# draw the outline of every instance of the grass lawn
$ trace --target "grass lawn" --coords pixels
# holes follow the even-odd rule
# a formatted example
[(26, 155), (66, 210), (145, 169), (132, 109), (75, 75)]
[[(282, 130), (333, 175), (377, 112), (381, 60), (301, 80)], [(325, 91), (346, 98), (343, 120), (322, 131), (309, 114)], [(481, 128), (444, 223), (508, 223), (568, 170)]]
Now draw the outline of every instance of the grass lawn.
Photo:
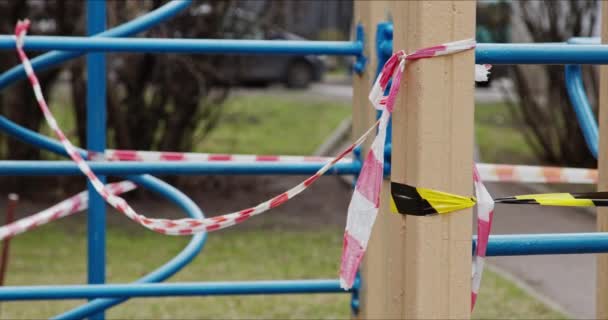
[(516, 123), (508, 110), (508, 106), (502, 103), (495, 103), (491, 104), (477, 104), (475, 110), (475, 136), (480, 152), (480, 157), (483, 162), (496, 163), (527, 164), (535, 164), (535, 157), (532, 150), (528, 145), (524, 138), (522, 131), (524, 129), (523, 124)]
[(330, 102), (314, 99), (306, 100), (289, 98), (288, 96), (276, 96), (257, 94), (250, 96), (239, 96), (230, 98), (221, 108), (226, 108), (216, 129), (210, 133), (209, 137), (196, 146), (197, 152), (225, 153), (278, 154), (295, 155), (309, 155), (335, 130), (339, 123), (351, 115), (350, 103), (336, 101)]
[[(321, 101), (313, 99), (306, 101), (290, 99), (286, 96), (256, 95), (246, 97), (240, 96), (230, 98), (224, 106), (225, 111), (216, 130), (211, 133), (209, 137), (196, 146), (196, 151), (202, 152), (305, 155), (311, 154), (324, 138), (334, 130), (340, 122), (351, 114), (350, 106), (346, 103)], [(475, 111), (475, 134), (482, 161), (493, 163), (532, 164), (536, 161), (531, 149), (527, 144), (521, 131), (524, 128), (513, 120), (505, 104), (498, 103), (494, 104), (477, 104)]]
[[(203, 251), (192, 263), (174, 277), (170, 281), (203, 281), (336, 278), (342, 244), (342, 229), (322, 228), (318, 231), (310, 232), (269, 230), (225, 231), (211, 234)], [(350, 318), (349, 304), (350, 294), (316, 294), (312, 295), (253, 296), (175, 298), (150, 298), (134, 299), (108, 311), (108, 318), (285, 318), (318, 319)], [(84, 222), (81, 216), (71, 221), (60, 221), (14, 239), (7, 281), (7, 285), (50, 284), (73, 284), (85, 282), (85, 260), (86, 240), (83, 232), (74, 227), (78, 221)], [(172, 257), (187, 243), (187, 238), (161, 236), (142, 229), (129, 227), (124, 229), (110, 229), (108, 233), (108, 282), (129, 282), (143, 275)], [(488, 271), (485, 276), (474, 318), (563, 318), (526, 294), (509, 282)], [(39, 302), (7, 302), (0, 305), (2, 318), (47, 318), (82, 303), (82, 301), (43, 301)]]

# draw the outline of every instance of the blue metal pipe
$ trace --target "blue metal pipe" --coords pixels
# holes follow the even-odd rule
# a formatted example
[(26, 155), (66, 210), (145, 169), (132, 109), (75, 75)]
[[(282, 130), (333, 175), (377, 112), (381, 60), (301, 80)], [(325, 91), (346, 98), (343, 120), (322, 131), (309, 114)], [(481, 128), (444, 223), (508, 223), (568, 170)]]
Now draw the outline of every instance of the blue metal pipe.
[(565, 79), (567, 91), (572, 105), (575, 112), (586, 143), (590, 151), (596, 159), (598, 158), (599, 140), (598, 125), (587, 97), (582, 78), (582, 71), (580, 65), (565, 65)]
[[(608, 252), (608, 233), (563, 233), (559, 234), (526, 234), (494, 235), (490, 236), (487, 251), (487, 256), (509, 256), (532, 255), (574, 254), (604, 253)], [(476, 237), (474, 237), (474, 246), (476, 242)]]
[[(172, 17), (190, 5), (191, 0), (173, 0), (155, 10), (123, 24), (96, 35), (93, 37), (124, 37), (139, 33), (148, 29)], [(34, 69), (38, 71), (44, 70), (61, 63), (78, 57), (83, 55), (83, 52), (68, 52), (54, 51), (39, 56), (31, 60)], [(15, 81), (27, 78), (22, 65), (18, 65), (0, 75), (0, 90), (6, 87)]]
[[(190, 39), (142, 38), (112, 38), (90, 37), (46, 36), (27, 36), (24, 47), (27, 50), (56, 50), (90, 52), (101, 52), (105, 51), (122, 52), (141, 52), (230, 54), (286, 54), (309, 55), (319, 54), (330, 55), (350, 55), (357, 56), (363, 54), (363, 43), (355, 41), (302, 41), (280, 40), (238, 40), (216, 39)], [(0, 49), (8, 49), (13, 50), (15, 46), (14, 36), (0, 35)]]
[(475, 51), (477, 63), (498, 64), (599, 64), (608, 64), (608, 45), (582, 45), (570, 46), (566, 44), (554, 44), (550, 43), (536, 44), (491, 44), (479, 43)]
[[(101, 51), (199, 53), (238, 54), (316, 54), (339, 55), (361, 55), (363, 50), (363, 43), (356, 41), (307, 41), (253, 40), (197, 39), (174, 39), (128, 38), (74, 37), (52, 36), (30, 36), (26, 39), (25, 50), (44, 50), (57, 49), (75, 51)], [(476, 63), (502, 64), (608, 64), (608, 45), (590, 44), (569, 46), (565, 43), (521, 44), (499, 44), (479, 43), (476, 49)], [(14, 49), (14, 36), (3, 35), (0, 38), (0, 49)], [(392, 44), (390, 40), (380, 45), (388, 56), (392, 52)]]
[[(522, 44), (524, 43), (516, 44), (478, 43), (475, 52), (476, 64), (552, 64), (556, 65), (573, 64), (608, 64), (608, 45), (590, 44), (570, 46), (564, 43)], [(393, 50), (392, 41), (387, 41), (380, 45), (385, 54), (391, 54)]]
[[(143, 174), (168, 175), (236, 175), (283, 174), (302, 175), (315, 174), (325, 163), (247, 163), (229, 162), (225, 163), (215, 162), (177, 162), (173, 163), (161, 162), (147, 162), (143, 163), (133, 162), (88, 162), (95, 174), (106, 175), (122, 175)], [(79, 168), (71, 161), (8, 161), (0, 161), (0, 175), (26, 176), (73, 175), (81, 175)], [(326, 175), (354, 175), (360, 171), (361, 164), (357, 162), (339, 163), (327, 171)]]
[[(86, 98), (87, 111), (86, 116), (86, 138), (87, 150), (104, 153), (106, 141), (106, 62), (104, 53), (91, 53), (86, 56), (87, 79)], [(87, 187), (89, 194), (87, 216), (87, 278), (89, 284), (105, 284), (106, 264), (106, 218), (105, 201), (96, 191), (91, 183), (87, 181)], [(106, 28), (106, 0), (86, 0), (87, 34), (91, 36), (103, 32)], [(101, 320), (105, 319), (104, 311), (91, 315), (90, 320)], [(105, 184), (106, 176), (98, 175), (99, 180)]]
[[(62, 144), (55, 140), (28, 129), (16, 124), (5, 117), (0, 115), (0, 131), (4, 132), (16, 139), (28, 144), (53, 153), (67, 157), (68, 156), (63, 147)], [(86, 159), (87, 154), (84, 150), (80, 149), (79, 152), (82, 157)]]
[(219, 282), (166, 283), (140, 284), (115, 284), (93, 285), (28, 286), (0, 287), (0, 301), (21, 300), (56, 300), (61, 299), (108, 298), (180, 296), (203, 296), (275, 294), (349, 293), (340, 287), (339, 279), (328, 279), (326, 280), (291, 280), (267, 281)]

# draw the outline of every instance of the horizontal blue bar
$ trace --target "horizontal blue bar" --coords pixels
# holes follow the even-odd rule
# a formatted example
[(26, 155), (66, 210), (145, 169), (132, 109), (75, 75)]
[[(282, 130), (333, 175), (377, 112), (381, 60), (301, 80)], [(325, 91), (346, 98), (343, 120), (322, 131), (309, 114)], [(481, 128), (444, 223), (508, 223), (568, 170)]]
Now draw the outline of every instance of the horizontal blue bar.
[[(28, 36), (24, 47), (28, 50), (100, 51), (150, 52), (199, 53), (234, 54), (315, 54), (338, 55), (360, 55), (364, 51), (362, 42), (336, 41), (298, 41), (276, 40), (237, 40), (215, 39), (170, 39), (148, 38), (105, 38), (46, 36)], [(476, 62), (492, 64), (604, 64), (608, 63), (608, 45), (593, 44), (598, 40), (573, 39), (574, 43), (586, 43), (575, 46), (569, 46), (564, 43), (541, 43), (509, 44), (481, 43), (476, 46)], [(13, 36), (0, 35), (0, 49), (14, 49), (15, 41)], [(389, 54), (392, 50), (392, 41), (387, 41), (380, 46)]]
[[(325, 163), (309, 163), (305, 162), (297, 163), (248, 163), (228, 162), (224, 163), (218, 162), (98, 162), (89, 162), (88, 164), (96, 174), (105, 175), (130, 175), (143, 174), (166, 175), (255, 175), (266, 174), (270, 175), (281, 174), (304, 175), (315, 174)], [(71, 161), (0, 161), (0, 176), (25, 176), (76, 175), (81, 175), (79, 168)], [(336, 163), (325, 175), (357, 175), (361, 167), (359, 162)]]
[(0, 287), (0, 301), (19, 300), (41, 300), (106, 298), (115, 297), (150, 297), (173, 296), (212, 296), (225, 295), (288, 294), (333, 293), (349, 293), (340, 287), (339, 280), (299, 280), (265, 281), (223, 282), (166, 283), (142, 284), (144, 283), (128, 284), (81, 285), (26, 286)]
[[(305, 55), (312, 54), (335, 55), (359, 55), (363, 53), (363, 46), (362, 42), (336, 41), (302, 41), (280, 40), (238, 40), (216, 39), (194, 39), (136, 38), (72, 37), (60, 36), (27, 36), (25, 42), (24, 49), (39, 51), (53, 50), (89, 52), (98, 51), (131, 52), (197, 53), (236, 54), (292, 54)], [(8, 49), (13, 50), (15, 46), (15, 38), (11, 35), (0, 35), (0, 49)]]
[(608, 233), (558, 233), (556, 234), (526, 234), (494, 235), (490, 236), (487, 251), (487, 256), (508, 256), (531, 255), (568, 254), (579, 254), (602, 253), (608, 252)]
[[(569, 45), (565, 43), (540, 43), (510, 44), (478, 43), (475, 51), (476, 63), (481, 64), (550, 64), (558, 65), (571, 64), (608, 64), (608, 45), (592, 44), (583, 44), (575, 46)], [(381, 44), (383, 53), (391, 55), (393, 49), (392, 41), (387, 41)]]
[(549, 43), (537, 44), (493, 44), (479, 43), (476, 49), (476, 62), (482, 64), (555, 64), (559, 65), (566, 64), (608, 64), (608, 45), (581, 45), (573, 46), (565, 44), (553, 44)]

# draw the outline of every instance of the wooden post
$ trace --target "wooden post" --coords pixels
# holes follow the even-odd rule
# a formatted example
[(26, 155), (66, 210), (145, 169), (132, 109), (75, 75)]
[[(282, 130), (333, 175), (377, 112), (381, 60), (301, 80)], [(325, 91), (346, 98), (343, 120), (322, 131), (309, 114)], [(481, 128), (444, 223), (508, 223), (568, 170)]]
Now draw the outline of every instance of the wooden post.
[[(474, 114), (474, 51), (410, 62), (406, 69), (405, 76), (393, 116), (392, 168), (391, 179), (398, 182), (441, 190), (461, 195), (472, 195), (472, 170)], [(387, 259), (389, 273), (384, 286), (399, 285), (399, 291), (393, 289), (389, 309), (397, 308), (402, 319), (465, 319), (470, 317), (472, 209), (445, 215), (425, 217), (401, 216), (401, 228), (394, 237), (401, 240), (388, 255), (394, 255), (404, 260), (392, 262)], [(394, 31), (394, 50), (403, 49), (407, 52), (452, 41), (475, 37), (475, 1), (463, 1), (459, 0), (433, 1), (398, 1), (393, 3)], [(379, 215), (390, 215), (387, 211)]]
[[(600, 69), (599, 111), (599, 128), (600, 132), (599, 139), (599, 175), (598, 190), (608, 190), (608, 162), (608, 148), (602, 146), (606, 143), (606, 137), (608, 137), (608, 66), (602, 65)], [(596, 310), (596, 319), (608, 319), (608, 254), (597, 254), (597, 261)], [(608, 232), (608, 208), (597, 208), (597, 230), (600, 232)], [(602, 2), (602, 29), (602, 44), (608, 43), (608, 5)]]
[[(357, 138), (367, 130), (374, 122), (376, 118), (376, 112), (369, 102), (368, 95), (375, 78), (377, 64), (376, 41), (376, 31), (378, 23), (388, 21), (388, 10), (390, 1), (380, 0), (355, 0), (354, 5), (354, 22), (362, 24), (365, 30), (366, 50), (365, 54), (368, 58), (368, 63), (363, 74), (354, 76), (353, 81), (353, 137)], [(386, 249), (387, 244), (384, 230), (390, 224), (388, 220), (393, 217), (378, 215), (373, 233), (368, 244), (367, 251), (361, 267), (362, 285), (360, 299), (360, 310), (358, 317), (362, 319), (379, 318), (385, 318), (385, 304), (387, 292), (383, 286), (385, 282), (385, 272), (375, 272), (382, 266), (386, 256)], [(385, 181), (383, 187), (382, 202), (388, 203), (386, 196), (389, 194), (389, 182)], [(362, 154), (365, 155), (371, 141), (364, 146)]]
[(377, 56), (375, 50), (375, 42), (376, 26), (379, 22), (386, 21), (386, 8), (385, 1), (376, 1), (356, 0), (354, 3), (354, 18), (353, 20), (355, 24), (362, 24), (365, 35), (365, 55), (368, 59), (366, 67), (362, 74), (353, 76), (353, 111), (352, 115), (353, 119), (353, 135), (355, 140), (362, 134), (374, 123), (376, 113), (374, 109), (370, 104), (368, 98), (369, 91), (375, 79), (375, 73), (377, 62)]

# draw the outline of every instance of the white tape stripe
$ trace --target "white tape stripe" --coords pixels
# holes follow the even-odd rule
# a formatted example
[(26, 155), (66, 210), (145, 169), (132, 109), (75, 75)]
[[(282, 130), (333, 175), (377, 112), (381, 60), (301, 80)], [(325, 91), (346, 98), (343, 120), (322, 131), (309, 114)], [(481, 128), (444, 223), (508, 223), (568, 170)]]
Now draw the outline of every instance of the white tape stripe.
[[(481, 176), (484, 181), (493, 182), (515, 182), (538, 183), (569, 183), (592, 184), (597, 183), (597, 170), (593, 169), (575, 168), (543, 167), (538, 166), (516, 165), (506, 165), (479, 163), (478, 168)], [(553, 180), (548, 181), (545, 172), (550, 172), (557, 173)]]
[[(127, 156), (120, 154), (121, 150), (116, 150), (108, 149), (105, 153), (105, 159), (115, 161), (130, 161), (153, 162), (161, 161), (174, 162), (240, 162), (244, 163), (257, 162), (309, 162), (314, 163), (327, 162), (333, 160), (333, 157), (307, 156), (279, 155), (258, 155), (236, 154), (231, 154), (191, 153), (188, 152), (182, 153), (177, 152), (135, 151)], [(167, 160), (165, 158), (172, 155), (184, 158)], [(348, 159), (341, 159), (336, 163), (347, 163), (353, 161)], [(121, 158), (128, 158), (128, 160), (121, 160)], [(132, 161), (131, 157), (136, 157)], [(276, 158), (276, 160), (271, 160), (271, 158)], [(223, 157), (227, 158), (225, 161)]]
[(474, 260), (473, 267), (474, 265), (474, 271), (472, 279), (472, 292), (476, 294), (478, 293), (480, 289), (484, 266), (485, 266), (485, 258), (477, 256)]

